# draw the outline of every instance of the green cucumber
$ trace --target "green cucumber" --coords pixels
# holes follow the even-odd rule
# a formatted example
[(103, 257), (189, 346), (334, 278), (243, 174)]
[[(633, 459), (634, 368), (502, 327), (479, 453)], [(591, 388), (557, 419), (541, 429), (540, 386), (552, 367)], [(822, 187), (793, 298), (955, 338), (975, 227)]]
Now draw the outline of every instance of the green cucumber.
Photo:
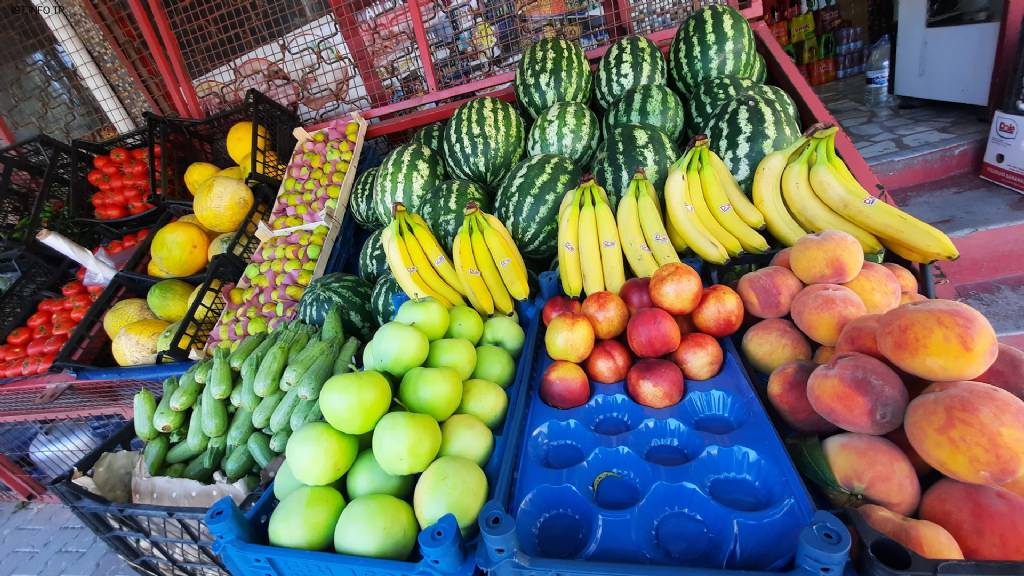
[(288, 349), (287, 362), (290, 362), (303, 351), (310, 340), (310, 331), (304, 327), (294, 337)]
[(275, 345), (283, 333), (287, 332), (287, 327), (283, 329), (271, 332), (243, 362), (240, 369), (240, 373), (243, 379), (254, 379), (263, 358), (269, 349)]
[(289, 422), (291, 414), (294, 410), (300, 401), (297, 387), (289, 390), (275, 408), (270, 418), (268, 425), (271, 432), (276, 433), (289, 428)]
[(336, 339), (340, 339), (344, 337), (343, 326), (340, 313), (338, 306), (333, 306), (325, 315), (323, 324), (321, 328), (320, 335), (321, 341), (332, 341)]
[(226, 349), (222, 348), (217, 348), (214, 352), (214, 357), (210, 374), (209, 386), (211, 390), (211, 395), (218, 400), (223, 400), (229, 398), (233, 385), (233, 375), (228, 360), (228, 353)]
[(156, 401), (152, 394), (144, 388), (135, 394), (133, 401), (134, 427), (136, 436), (145, 441), (150, 441), (156, 438), (158, 433), (153, 424), (153, 417), (157, 407)]
[(318, 400), (311, 399), (309, 400), (301, 400), (292, 412), (289, 421), (289, 427), (293, 432), (306, 423), (306, 417), (313, 406), (319, 402)]
[(252, 412), (239, 408), (233, 416), (227, 432), (227, 445), (231, 447), (239, 446), (245, 442), (249, 435), (253, 433), (254, 428), (252, 422)]
[(143, 461), (150, 476), (157, 476), (162, 468), (169, 449), (169, 436), (161, 434), (151, 441), (147, 443), (143, 451)]
[(184, 442), (187, 436), (187, 426), (181, 426), (169, 433), (169, 439), (172, 446), (179, 443)]
[(278, 454), (284, 454), (291, 432), (287, 430), (283, 430), (276, 433), (270, 438), (269, 446), (271, 450)]
[(323, 417), (319, 403), (320, 402), (316, 402), (310, 409), (306, 416), (306, 423), (320, 421)]
[(246, 444), (237, 447), (233, 448), (230, 454), (224, 462), (223, 470), (229, 481), (234, 482), (248, 474), (255, 461)]
[(205, 358), (195, 365), (196, 369), (193, 376), (196, 381), (202, 384), (206, 384), (208, 381), (209, 374), (212, 367), (212, 360), (209, 358)]
[(202, 454), (203, 450), (194, 450), (188, 443), (183, 441), (170, 448), (166, 454), (165, 461), (168, 464), (176, 464), (186, 462)]
[(257, 429), (263, 429), (268, 426), (274, 411), (286, 394), (284, 391), (278, 390), (272, 394), (263, 398), (256, 410), (252, 414), (252, 424)]
[(233, 387), (232, 391), (229, 397), (229, 402), (231, 406), (237, 409), (241, 406), (242, 390), (242, 385), (238, 385)]
[(186, 469), (186, 465), (183, 461), (169, 466), (164, 470), (164, 476), (174, 478), (183, 478)]
[(171, 395), (169, 405), (172, 410), (180, 412), (189, 409), (196, 401), (204, 385), (195, 380), (195, 365), (180, 376), (178, 381), (178, 385), (173, 394)]
[(326, 353), (331, 345), (331, 341), (319, 341), (308, 346), (296, 357), (294, 361), (290, 361), (283, 373), (280, 382), (281, 389), (286, 391), (296, 384), (312, 365), (318, 359)]
[(211, 387), (207, 386), (204, 390), (201, 403), (202, 410), (201, 419), (201, 423), (203, 431), (211, 439), (225, 434), (228, 427), (228, 416), (226, 407), (224, 401), (215, 399), (210, 393)]
[(245, 360), (259, 345), (266, 336), (265, 332), (247, 337), (230, 353), (228, 358), (229, 364), (232, 370), (238, 371)]
[(266, 467), (269, 463), (277, 454), (269, 448), (270, 437), (261, 432), (255, 432), (249, 436), (246, 444), (249, 452), (261, 469)]
[(337, 350), (337, 345), (331, 345), (326, 353), (320, 355), (297, 383), (295, 388), (298, 392), (298, 397), (303, 400), (315, 399), (318, 398), (320, 391), (327, 379), (331, 378)]
[(185, 413), (173, 411), (170, 407), (170, 401), (174, 394), (177, 388), (177, 380), (172, 377), (165, 380), (163, 385), (164, 389), (164, 394), (156, 408), (153, 415), (152, 425), (160, 432), (165, 433), (169, 433), (179, 428), (184, 421)]
[(267, 352), (260, 365), (253, 383), (253, 389), (257, 396), (265, 398), (280, 389), (280, 380), (287, 361), (288, 350), (293, 337), (286, 335)]
[(341, 347), (335, 360), (332, 372), (335, 375), (351, 371), (351, 363), (360, 345), (360, 341), (354, 337), (349, 337)]
[(200, 453), (206, 449), (209, 439), (203, 431), (202, 420), (201, 401), (200, 399), (191, 412), (187, 435), (185, 441), (195, 452)]

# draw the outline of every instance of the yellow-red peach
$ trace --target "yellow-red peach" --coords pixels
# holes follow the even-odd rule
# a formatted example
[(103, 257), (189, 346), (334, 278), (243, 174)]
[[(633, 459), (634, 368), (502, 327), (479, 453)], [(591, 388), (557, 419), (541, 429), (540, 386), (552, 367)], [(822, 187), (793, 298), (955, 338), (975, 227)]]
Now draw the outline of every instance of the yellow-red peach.
[(820, 284), (806, 287), (794, 298), (791, 309), (791, 315), (794, 322), (804, 334), (819, 344), (830, 346), (835, 345), (843, 328), (851, 321), (866, 314), (866, 308), (858, 296), (851, 290), (843, 286), (832, 284)]
[(998, 346), (998, 352), (995, 362), (981, 375), (974, 380), (987, 383), (1005, 389), (1024, 400), (1024, 351), (1000, 342)]
[(900, 283), (890, 270), (883, 266), (873, 262), (865, 261), (861, 270), (854, 278), (843, 285), (855, 292), (861, 298), (869, 314), (882, 314), (899, 306), (902, 293)]
[(869, 355), (884, 360), (884, 356), (878, 350), (876, 338), (878, 323), (881, 317), (879, 314), (868, 314), (853, 320), (846, 324), (840, 334), (835, 346), (836, 352), (857, 352)]
[(776, 368), (781, 365), (794, 360), (809, 360), (811, 356), (811, 348), (808, 341), (791, 321), (783, 319), (767, 319), (759, 322), (750, 327), (744, 335), (741, 342), (741, 348), (746, 359), (758, 372), (769, 374)]
[(880, 436), (852, 433), (841, 433), (825, 439), (821, 444), (829, 466), (839, 485), (847, 491), (860, 496), (869, 503), (877, 504), (900, 514), (909, 515), (916, 509), (920, 499), (920, 483), (911, 463), (903, 452), (891, 442)]
[(816, 368), (809, 378), (807, 386), (807, 398), (814, 410), (826, 420), (847, 431), (879, 435), (891, 432), (901, 425), (908, 401), (908, 393), (898, 375), (882, 361), (861, 353), (838, 353), (827, 363)]
[(690, 314), (690, 318), (699, 331), (718, 338), (729, 336), (738, 331), (744, 320), (744, 304), (741, 298), (732, 288), (721, 284), (717, 284), (703, 289), (703, 293), (697, 306)]
[(791, 248), (784, 248), (775, 254), (769, 262), (769, 266), (777, 266), (790, 269), (790, 260)]
[(767, 396), (769, 401), (784, 421), (791, 427), (800, 432), (815, 434), (835, 431), (836, 427), (816, 413), (807, 398), (807, 381), (811, 374), (817, 367), (813, 362), (798, 360), (779, 366), (770, 375), (767, 386)]
[(791, 269), (798, 278), (806, 284), (826, 283), (831, 284), (842, 284), (855, 278), (860, 271), (864, 262), (864, 254), (860, 243), (850, 234), (836, 230), (826, 230), (821, 232), (803, 236), (793, 245), (789, 256)]
[(927, 297), (919, 293), (913, 292), (902, 292), (900, 300), (900, 306), (912, 302), (928, 301)]
[(830, 360), (835, 355), (836, 351), (835, 347), (829, 346), (819, 346), (815, 351), (812, 360), (815, 364), (824, 364)]
[(793, 298), (802, 290), (804, 286), (796, 276), (788, 269), (778, 266), (770, 266), (748, 273), (741, 277), (737, 284), (737, 290), (748, 313), (759, 318), (780, 318), (789, 314)]
[(949, 300), (927, 300), (905, 304), (883, 315), (876, 333), (878, 348), (888, 361), (903, 371), (930, 381), (952, 381), (971, 380), (981, 375), (994, 363), (998, 353), (998, 343), (993, 327), (983, 315), (966, 304)]
[(896, 278), (899, 283), (901, 288), (901, 292), (906, 292), (917, 293), (919, 288), (917, 279), (913, 272), (898, 264), (892, 263), (883, 263), (882, 266), (886, 267)]
[(904, 428), (900, 427), (884, 436), (900, 448), (908, 458), (919, 476), (925, 476), (934, 470), (920, 456), (910, 443), (906, 435)]
[(964, 559), (963, 554), (957, 542), (949, 532), (937, 524), (929, 521), (912, 519), (874, 504), (865, 504), (856, 510), (872, 528), (925, 558), (936, 559)]
[(967, 560), (979, 560), (1024, 561), (1024, 498), (1004, 489), (980, 485), (963, 483), (948, 479), (942, 479), (929, 488), (922, 498), (919, 518), (936, 523), (944, 528), (956, 539)]

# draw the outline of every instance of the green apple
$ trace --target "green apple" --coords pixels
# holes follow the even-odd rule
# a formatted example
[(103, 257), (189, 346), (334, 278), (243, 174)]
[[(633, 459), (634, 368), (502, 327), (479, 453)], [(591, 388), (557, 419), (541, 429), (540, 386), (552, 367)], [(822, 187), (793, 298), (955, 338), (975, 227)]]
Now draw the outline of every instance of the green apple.
[(423, 472), (435, 458), (441, 442), (440, 428), (436, 420), (429, 415), (410, 412), (391, 412), (381, 418), (374, 431), (372, 446), (374, 457), (382, 470), (388, 474), (395, 476), (402, 476)]
[(375, 334), (372, 343), (372, 357), (378, 370), (385, 371), (400, 378), (409, 370), (423, 364), (429, 352), (429, 341), (426, 335), (417, 328), (395, 321), (382, 325)]
[(283, 499), (292, 492), (304, 484), (297, 480), (287, 464), (287, 460), (283, 460), (280, 465), (274, 476), (273, 490), (274, 495), (279, 501)]
[(458, 305), (449, 310), (450, 321), (445, 337), (448, 338), (462, 338), (470, 341), (475, 346), (478, 344), (483, 332), (484, 323), (480, 315), (471, 307), (464, 305)]
[(470, 377), (476, 364), (476, 349), (474, 344), (468, 340), (461, 338), (444, 338), (430, 342), (430, 347), (425, 366), (430, 367), (448, 367), (456, 370), (464, 381)]
[(364, 557), (398, 560), (405, 560), (411, 554), (419, 532), (413, 510), (407, 502), (386, 494), (373, 494), (354, 498), (345, 508), (338, 519), (334, 533), (334, 547), (336, 552)]
[(372, 351), (373, 340), (371, 339), (364, 347), (362, 358), (362, 364), (363, 370), (377, 370), (379, 369), (373, 356)]
[(456, 411), (457, 414), (469, 414), (477, 417), (487, 426), (493, 430), (501, 426), (505, 418), (508, 402), (508, 398), (504, 389), (495, 383), (481, 379), (471, 379), (464, 382), (462, 400)]
[(304, 425), (292, 434), (286, 446), (286, 456), (291, 471), (297, 480), (308, 486), (324, 486), (337, 480), (348, 471), (358, 452), (358, 441), (356, 437), (337, 430), (326, 422), (312, 422)]
[(398, 399), (409, 411), (429, 415), (439, 422), (444, 421), (453, 414), (461, 402), (462, 390), (462, 378), (455, 369), (446, 367), (430, 368), (426, 366), (410, 369), (403, 377), (399, 389)]
[(449, 513), (453, 514), (464, 536), (474, 533), (477, 518), (487, 496), (488, 482), (483, 470), (469, 459), (453, 456), (445, 456), (434, 461), (420, 477), (415, 488), (413, 500), (414, 510), (421, 529), (425, 529), (437, 522), (440, 518)]
[(507, 388), (514, 381), (516, 366), (515, 361), (511, 354), (503, 348), (492, 345), (482, 345), (477, 348), (477, 364), (470, 377), (488, 380), (497, 384), (503, 388)]
[(279, 503), (271, 515), (267, 529), (268, 541), (274, 546), (306, 550), (321, 550), (331, 545), (337, 522), (346, 505), (344, 499), (338, 491), (331, 487), (323, 486), (301, 486), (290, 493)]
[[(351, 500), (369, 494), (388, 494), (400, 498), (407, 498), (411, 492), (414, 484), (414, 478), (410, 476), (395, 476), (388, 474), (382, 470), (373, 455), (372, 449), (367, 449), (360, 453), (346, 475), (346, 482), (347, 494)], [(444, 439), (442, 433), (442, 444)]]
[(347, 434), (360, 435), (372, 431), (380, 418), (388, 412), (392, 398), (392, 391), (390, 383), (381, 373), (373, 371), (343, 373), (333, 376), (325, 382), (319, 396), (320, 408), (325, 420), (336, 429)]
[(519, 357), (525, 342), (525, 332), (516, 320), (508, 316), (495, 316), (488, 319), (485, 323), (481, 340), (481, 344), (496, 345), (506, 350), (515, 358)]
[(426, 298), (427, 299), (409, 300), (401, 305), (395, 317), (395, 322), (415, 327), (425, 334), (430, 341), (443, 338), (449, 326), (449, 314), (447, 308), (442, 304), (434, 299)]
[(494, 442), (492, 431), (478, 418), (467, 414), (454, 414), (441, 425), (442, 441), (438, 456), (459, 456), (470, 460), (481, 467), (485, 465), (493, 450)]

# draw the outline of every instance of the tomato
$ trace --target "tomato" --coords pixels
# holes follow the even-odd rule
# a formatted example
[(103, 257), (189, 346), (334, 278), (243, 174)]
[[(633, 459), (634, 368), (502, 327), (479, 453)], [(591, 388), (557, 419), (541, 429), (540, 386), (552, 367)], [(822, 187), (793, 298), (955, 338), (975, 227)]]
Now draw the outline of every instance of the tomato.
[(93, 158), (93, 166), (98, 169), (102, 169), (102, 167), (111, 163), (110, 157), (100, 155)]
[(92, 300), (86, 292), (89, 288), (83, 286), (83, 292), (69, 296), (65, 301), (64, 309), (72, 309), (78, 307), (88, 307), (92, 305)]
[(76, 323), (71, 317), (69, 311), (62, 311), (54, 314), (53, 316), (52, 333), (55, 335), (68, 334), (75, 327)]
[(21, 372), (20, 365), (20, 361), (12, 360), (0, 364), (0, 377), (5, 378), (11, 378), (19, 376)]
[(47, 354), (40, 358), (39, 368), (38, 373), (44, 373), (48, 371), (51, 367), (54, 360), (57, 354), (53, 353), (51, 354)]
[(106, 245), (106, 251), (111, 254), (115, 254), (122, 251), (124, 249), (123, 242), (119, 240), (113, 240)]
[(0, 362), (6, 361), (7, 359), (7, 353), (9, 346), (10, 345), (3, 344), (5, 345), (0, 345)]
[(35, 338), (26, 346), (26, 352), (29, 357), (34, 357), (39, 356), (45, 353), (44, 346), (46, 341), (50, 336)]
[(61, 287), (61, 291), (64, 296), (69, 296), (77, 294), (81, 294), (85, 293), (85, 289), (84, 285), (80, 282), (76, 281), (72, 281), (65, 284)]
[(105, 287), (98, 285), (86, 286), (86, 288), (88, 293), (94, 302), (103, 291)]
[(149, 232), (148, 228), (145, 228), (140, 230), (136, 233), (136, 237), (138, 241), (141, 241), (147, 237)]
[(114, 188), (109, 191), (107, 197), (107, 205), (111, 205), (115, 206), (124, 204), (126, 200), (125, 192), (124, 188)]
[(124, 187), (125, 183), (125, 176), (119, 174), (115, 174), (110, 177), (110, 189), (116, 190)]
[(51, 298), (42, 300), (37, 307), (37, 311), (50, 313), (62, 309), (65, 301), (61, 298)]
[(121, 147), (113, 147), (110, 152), (109, 155), (112, 161), (118, 163), (122, 163), (126, 161), (129, 157), (129, 152), (125, 148)]
[(116, 175), (120, 173), (120, 168), (118, 165), (111, 162), (98, 167), (104, 175), (111, 176)]
[(75, 307), (70, 310), (69, 315), (72, 320), (76, 322), (80, 322), (84, 318), (88, 311), (88, 307)]
[(87, 180), (92, 186), (98, 187), (108, 179), (99, 169), (94, 169), (89, 171), (87, 175)]
[(50, 321), (51, 313), (44, 311), (38, 311), (31, 316), (30, 316), (26, 322), (26, 326), (29, 328), (35, 328), (40, 325), (49, 323)]
[(7, 351), (6, 358), (9, 360), (17, 360), (24, 357), (26, 353), (24, 344), (27, 344), (28, 340), (18, 345), (10, 345)]
[(52, 327), (49, 323), (45, 323), (37, 326), (32, 329), (32, 336), (33, 340), (48, 337), (52, 335)]
[(125, 164), (125, 173), (129, 175), (137, 177), (148, 176), (148, 165), (144, 162), (136, 160), (132, 160)]
[(31, 376), (39, 373), (39, 369), (42, 363), (42, 359), (38, 356), (29, 356), (22, 360), (21, 369), (21, 376)]
[(127, 249), (136, 245), (138, 241), (134, 234), (127, 234), (122, 238), (122, 242)]
[(148, 159), (149, 153), (148, 148), (138, 148), (129, 151), (132, 158), (136, 160), (146, 161)]
[(43, 351), (44, 355), (55, 354), (64, 346), (68, 339), (68, 335), (53, 335), (45, 340), (43, 346)]
[(126, 210), (124, 206), (116, 205), (110, 205), (106, 207), (106, 219), (115, 219), (122, 218), (128, 215), (128, 211)]

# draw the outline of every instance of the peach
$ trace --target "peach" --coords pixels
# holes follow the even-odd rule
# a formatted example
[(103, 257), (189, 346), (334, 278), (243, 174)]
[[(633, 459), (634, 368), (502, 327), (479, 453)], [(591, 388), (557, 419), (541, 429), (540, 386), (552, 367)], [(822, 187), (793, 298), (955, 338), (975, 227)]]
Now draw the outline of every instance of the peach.
[(913, 467), (906, 456), (897, 446), (882, 437), (855, 433), (841, 433), (825, 439), (822, 443), (823, 452), (833, 474), (841, 487), (871, 503), (877, 504), (900, 514), (909, 515), (916, 509), (920, 499), (920, 485)]
[(1024, 351), (1018, 349), (1001, 342), (998, 346), (998, 352), (995, 362), (982, 374), (974, 380), (984, 382), (1004, 389), (1014, 394), (1019, 398), (1024, 399)]
[(1014, 493), (1015, 494), (1024, 497), (1024, 475), (1023, 475), (1007, 483), (1002, 484), (1000, 487)]
[(698, 331), (690, 315), (675, 315), (674, 318), (680, 330), (681, 335)]
[(921, 294), (914, 292), (902, 292), (900, 300), (900, 306), (912, 302), (928, 301), (927, 297)]
[(906, 293), (917, 293), (919, 288), (918, 282), (916, 276), (907, 268), (895, 263), (883, 263), (882, 265), (890, 271), (896, 278), (900, 285), (901, 292)]
[(744, 335), (741, 342), (741, 348), (745, 357), (755, 370), (769, 375), (777, 367), (794, 360), (809, 360), (811, 356), (811, 348), (809, 342), (790, 320), (780, 319), (767, 319), (754, 324)]
[(698, 304), (690, 314), (691, 321), (699, 331), (718, 338), (729, 336), (736, 332), (743, 323), (744, 313), (744, 304), (739, 295), (733, 289), (721, 284), (716, 284), (704, 289)]
[(774, 255), (769, 263), (769, 266), (776, 266), (790, 269), (790, 256), (792, 249), (787, 247), (781, 250)]
[(702, 298), (703, 285), (699, 274), (691, 267), (686, 264), (677, 262), (667, 264), (660, 267), (655, 271), (650, 280), (648, 289), (650, 298), (654, 305), (674, 315), (691, 313), (698, 305)]
[(821, 232), (803, 236), (793, 245), (789, 256), (791, 269), (798, 278), (806, 284), (826, 283), (831, 284), (842, 284), (855, 278), (862, 268), (864, 261), (864, 254), (860, 243), (850, 234), (836, 230), (826, 230)]
[(929, 488), (921, 501), (920, 518), (942, 526), (956, 539), (967, 560), (989, 560), (1024, 561), (1024, 498), (1004, 489), (979, 485), (963, 483), (948, 479), (942, 479)]
[(932, 384), (908, 405), (905, 417), (905, 430), (910, 443), (927, 463), (945, 475), (956, 480), (978, 484), (1001, 485), (1024, 475), (1024, 402), (1005, 390), (985, 383), (966, 381)]
[(737, 290), (748, 313), (759, 318), (780, 318), (788, 315), (793, 298), (802, 290), (803, 285), (797, 277), (788, 269), (778, 266), (770, 266), (748, 273), (741, 277), (737, 284)]
[(812, 360), (815, 364), (823, 364), (829, 361), (836, 353), (836, 348), (829, 346), (819, 346), (815, 351)]
[(807, 398), (807, 380), (818, 365), (807, 361), (797, 360), (778, 367), (770, 375), (767, 386), (767, 396), (769, 401), (785, 422), (796, 431), (812, 434), (824, 433), (834, 431), (836, 427), (816, 413)]
[(617, 337), (625, 331), (630, 314), (626, 304), (617, 294), (607, 291), (599, 291), (587, 296), (582, 305), (581, 310), (583, 314), (587, 316), (593, 326), (595, 337), (599, 339), (609, 339)]
[(908, 458), (919, 476), (925, 476), (934, 470), (920, 456), (910, 443), (908, 439), (904, 428), (900, 427), (884, 436), (900, 448)]
[(925, 558), (936, 559), (964, 559), (963, 554), (957, 542), (949, 532), (937, 524), (926, 520), (917, 520), (898, 514), (880, 506), (867, 503), (856, 510), (872, 528)]
[(853, 320), (846, 324), (840, 334), (835, 346), (836, 352), (857, 352), (869, 355), (884, 361), (884, 358), (878, 350), (876, 339), (876, 333), (881, 315), (877, 314), (868, 314)]
[(966, 304), (949, 300), (927, 300), (906, 304), (882, 315), (876, 335), (879, 350), (889, 362), (905, 372), (932, 381), (951, 381), (972, 380), (982, 374), (994, 363), (999, 351), (995, 332), (988, 320), (980, 313)]
[(724, 353), (718, 341), (710, 335), (701, 333), (688, 333), (681, 336), (679, 347), (669, 355), (669, 359), (676, 363), (683, 372), (684, 377), (688, 380), (706, 380), (712, 378), (719, 373), (724, 360)]
[(885, 267), (873, 262), (865, 261), (861, 270), (853, 279), (843, 285), (855, 292), (863, 302), (869, 313), (874, 314), (882, 314), (899, 306), (902, 293), (900, 283), (893, 273)]
[(840, 333), (847, 323), (867, 313), (865, 306), (858, 296), (850, 289), (836, 284), (824, 284), (805, 287), (794, 299), (791, 308), (791, 315), (795, 324), (810, 338), (821, 345), (835, 346)]
[(835, 355), (829, 362), (816, 368), (809, 378), (807, 386), (807, 399), (816, 412), (830, 422), (847, 431), (879, 435), (890, 432), (900, 426), (908, 401), (908, 393), (898, 375), (880, 360), (860, 353), (841, 353)]
[(562, 360), (575, 363), (583, 362), (590, 354), (594, 346), (595, 338), (593, 326), (587, 316), (581, 313), (566, 312), (554, 317), (547, 328), (545, 335), (545, 342), (546, 350), (553, 360)]

